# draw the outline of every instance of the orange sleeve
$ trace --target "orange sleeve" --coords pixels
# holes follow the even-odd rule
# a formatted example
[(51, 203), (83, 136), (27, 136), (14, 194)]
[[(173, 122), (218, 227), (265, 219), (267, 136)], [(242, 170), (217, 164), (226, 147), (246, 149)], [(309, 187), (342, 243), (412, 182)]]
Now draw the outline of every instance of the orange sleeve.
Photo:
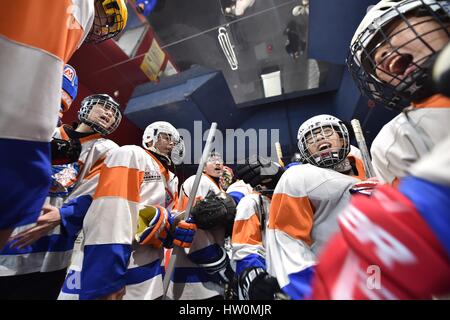
[(312, 245), (311, 230), (312, 232), (314, 210), (308, 197), (292, 197), (286, 194), (274, 194), (270, 207), (269, 224), (269, 229), (277, 229), (295, 238), (303, 241), (309, 245)]
[(232, 242), (235, 243), (255, 245), (262, 244), (261, 229), (260, 222), (256, 214), (253, 214), (249, 219), (245, 220), (239, 220), (235, 221), (233, 228), (232, 237)]

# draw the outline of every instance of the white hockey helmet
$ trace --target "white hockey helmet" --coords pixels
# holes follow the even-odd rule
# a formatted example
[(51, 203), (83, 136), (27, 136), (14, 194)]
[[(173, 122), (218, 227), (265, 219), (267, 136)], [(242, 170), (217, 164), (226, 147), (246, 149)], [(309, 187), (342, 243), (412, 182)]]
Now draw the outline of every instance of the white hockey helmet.
[[(427, 97), (432, 93), (428, 70), (437, 52), (430, 47), (422, 37), (426, 34), (419, 34), (414, 27), (408, 20), (407, 15), (413, 14), (417, 16), (430, 16), (430, 21), (434, 20), (440, 27), (432, 32), (444, 30), (450, 38), (449, 28), (450, 24), (449, 14), (450, 10), (450, 2), (439, 0), (382, 0), (368, 11), (356, 31), (351, 41), (350, 50), (347, 60), (348, 67), (361, 92), (370, 98), (382, 103), (390, 108), (401, 109), (409, 105), (411, 101)], [(375, 62), (374, 55), (377, 48), (386, 43), (391, 44), (392, 35), (386, 35), (386, 29), (392, 22), (401, 20), (405, 21), (408, 29), (412, 30), (416, 36), (416, 39), (420, 39), (430, 50), (430, 54), (419, 61), (415, 61), (408, 55), (402, 54), (399, 50), (412, 41), (406, 42), (399, 47), (395, 47), (391, 49), (405, 59), (405, 66), (413, 64), (417, 69), (404, 79), (391, 75), (400, 82), (395, 85), (382, 82), (375, 76), (375, 71), (384, 60), (380, 64)], [(386, 59), (391, 55), (387, 55)]]
[[(350, 150), (349, 132), (343, 122), (334, 116), (324, 114), (322, 115), (315, 116), (305, 121), (299, 128), (297, 136), (298, 142), (298, 147), (303, 161), (319, 167), (328, 168), (332, 168), (344, 160), (345, 160)], [(331, 133), (337, 132), (343, 140), (343, 146), (340, 148), (334, 148), (329, 151), (331, 152), (323, 153), (310, 154), (308, 147), (307, 140), (312, 138), (315, 144), (315, 135), (313, 131), (320, 127), (323, 136), (326, 136), (324, 129), (326, 127), (331, 127), (334, 131)]]
[[(173, 125), (168, 122), (164, 121), (156, 121), (147, 126), (143, 134), (142, 141), (142, 145), (145, 149), (150, 150), (166, 157), (170, 157), (174, 164), (181, 164), (185, 153), (185, 149), (184, 142), (177, 129)], [(155, 144), (157, 141), (161, 133), (167, 134), (173, 143), (174, 145), (170, 155), (164, 154), (159, 150), (155, 148)]]
[[(81, 123), (85, 123), (87, 125), (95, 131), (103, 135), (108, 135), (115, 131), (119, 125), (121, 121), (122, 117), (120, 109), (120, 105), (112, 98), (106, 94), (95, 94), (87, 97), (81, 102), (81, 106), (78, 112), (78, 118)], [(100, 119), (93, 119), (89, 116), (94, 106), (101, 106), (105, 112), (111, 113), (114, 118), (114, 121), (106, 126), (104, 121)]]

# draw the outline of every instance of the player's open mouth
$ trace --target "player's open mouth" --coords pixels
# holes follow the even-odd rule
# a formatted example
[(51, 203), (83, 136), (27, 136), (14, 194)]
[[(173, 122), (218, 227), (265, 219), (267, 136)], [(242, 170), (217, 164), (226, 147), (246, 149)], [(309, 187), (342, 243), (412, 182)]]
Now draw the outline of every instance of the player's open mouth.
[(383, 68), (393, 75), (397, 75), (402, 77), (403, 78), (405, 77), (413, 71), (416, 67), (413, 63), (413, 56), (410, 54), (403, 54), (401, 55), (393, 55), (393, 57), (386, 59), (386, 60), (383, 64)]
[(109, 118), (105, 116), (101, 116), (100, 119), (100, 120), (106, 124), (108, 124), (110, 120)]
[(321, 151), (327, 150), (327, 149), (331, 148), (332, 144), (331, 146), (331, 143), (325, 142), (327, 143), (323, 143), (318, 146), (318, 150)]

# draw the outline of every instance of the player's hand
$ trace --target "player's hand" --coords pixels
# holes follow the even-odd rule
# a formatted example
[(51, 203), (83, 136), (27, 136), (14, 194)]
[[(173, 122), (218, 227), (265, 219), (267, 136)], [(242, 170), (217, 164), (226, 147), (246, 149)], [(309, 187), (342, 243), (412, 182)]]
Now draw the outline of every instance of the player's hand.
[(14, 241), (11, 247), (20, 249), (27, 246), (32, 244), (39, 239), (47, 234), (56, 227), (60, 224), (61, 220), (59, 209), (53, 206), (49, 205), (44, 205), (42, 209), (43, 213), (38, 219), (35, 226), (20, 232), (14, 236), (9, 239)]
[(351, 194), (362, 194), (368, 196), (370, 196), (375, 188), (382, 184), (379, 180), (371, 178), (372, 179), (365, 180), (354, 184), (349, 190)]
[(180, 247), (185, 248), (190, 248), (192, 244), (197, 228), (197, 227), (192, 218), (188, 218), (190, 219), (180, 221), (177, 225), (174, 232), (173, 238), (173, 244)]

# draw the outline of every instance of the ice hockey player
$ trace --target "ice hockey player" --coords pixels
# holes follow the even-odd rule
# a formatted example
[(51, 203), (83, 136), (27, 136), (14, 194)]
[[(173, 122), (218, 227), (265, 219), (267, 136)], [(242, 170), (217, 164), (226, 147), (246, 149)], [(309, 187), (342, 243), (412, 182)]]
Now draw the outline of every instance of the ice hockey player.
[[(224, 286), (233, 278), (234, 272), (231, 267), (229, 258), (224, 247), (225, 237), (230, 235), (235, 214), (235, 202), (221, 189), (219, 180), (223, 170), (223, 160), (220, 154), (212, 152), (206, 162), (205, 166), (196, 195), (196, 203), (191, 212), (191, 216), (197, 226), (197, 230), (191, 248), (184, 251), (177, 255), (177, 260), (170, 281), (167, 296), (171, 299), (224, 299)], [(180, 191), (179, 210), (185, 210), (195, 178), (191, 175), (183, 184)]]
[(79, 123), (76, 128), (64, 125), (56, 129), (52, 143), (52, 161), (58, 164), (53, 165), (52, 184), (47, 202), (43, 208), (43, 213), (38, 219), (36, 225), (28, 225), (15, 229), (13, 239), (0, 253), (0, 263), (5, 267), (0, 270), (0, 282), (6, 282), (5, 291), (0, 293), (9, 299), (56, 299), (63, 283), (66, 271), (70, 261), (75, 240), (82, 226), (83, 219), (91, 202), (98, 181), (100, 169), (106, 156), (114, 149), (118, 147), (116, 143), (103, 137), (115, 131), (121, 121), (120, 105), (109, 96), (104, 94), (87, 96), (82, 102), (78, 115)]
[(246, 160), (246, 164), (238, 165), (236, 169), (236, 176), (244, 182), (248, 183), (253, 187), (255, 191), (243, 197), (238, 204), (232, 235), (232, 261), (236, 266), (236, 276), (238, 279), (238, 285), (239, 299), (244, 300), (271, 300), (275, 299), (275, 295), (281, 293), (277, 280), (266, 273), (265, 246), (265, 240), (266, 226), (268, 219), (271, 198), (276, 185), (285, 170), (278, 164), (262, 157), (253, 157)]
[(283, 292), (293, 299), (302, 299), (310, 293), (310, 282), (316, 262), (316, 256), (322, 246), (337, 229), (337, 216), (349, 202), (350, 196), (349, 189), (359, 180), (354, 177), (363, 175), (354, 163), (347, 158), (350, 147), (348, 132), (344, 124), (334, 116), (326, 115), (319, 115), (309, 119), (302, 124), (298, 131), (298, 145), (304, 165), (294, 166), (286, 170), (275, 188), (270, 207), (269, 221), (266, 235), (267, 269), (268, 273), (276, 278)]
[[(99, 182), (83, 224), (84, 237), (79, 254), (74, 257), (58, 299), (138, 299), (143, 300), (156, 299), (162, 296), (163, 254), (163, 245), (170, 247), (172, 245), (189, 246), (176, 240), (177, 234), (170, 211), (175, 201), (176, 196), (177, 178), (168, 168), (172, 165), (172, 159), (175, 155), (182, 158), (184, 146), (178, 132), (170, 123), (159, 121), (151, 124), (144, 130), (142, 148), (135, 146), (124, 146), (113, 150), (105, 160), (100, 172)], [(195, 228), (190, 224), (186, 223), (186, 230)]]
[(373, 142), (371, 148), (372, 162), (378, 179), (394, 185), (405, 175), (410, 165), (429, 152), (433, 147), (448, 131), (448, 124), (450, 120), (450, 99), (437, 93), (433, 87), (431, 79), (431, 68), (435, 59), (443, 47), (450, 42), (450, 6), (448, 1), (433, 0), (429, 1), (411, 0), (396, 1), (390, 0), (383, 0), (369, 10), (357, 29), (352, 40), (348, 60), (348, 66), (361, 91), (369, 97), (387, 106), (402, 112), (383, 127)]
[(415, 299), (413, 300), (447, 297), (450, 290), (450, 220), (447, 209), (450, 204), (450, 135), (436, 146), (433, 151), (410, 167), (408, 176), (401, 179), (397, 189), (387, 184), (374, 190), (370, 198), (362, 195), (354, 196), (350, 204), (339, 217), (340, 233), (332, 238), (319, 258), (319, 262), (313, 282), (313, 290), (312, 299), (367, 299), (376, 300), (385, 299), (394, 300)]

